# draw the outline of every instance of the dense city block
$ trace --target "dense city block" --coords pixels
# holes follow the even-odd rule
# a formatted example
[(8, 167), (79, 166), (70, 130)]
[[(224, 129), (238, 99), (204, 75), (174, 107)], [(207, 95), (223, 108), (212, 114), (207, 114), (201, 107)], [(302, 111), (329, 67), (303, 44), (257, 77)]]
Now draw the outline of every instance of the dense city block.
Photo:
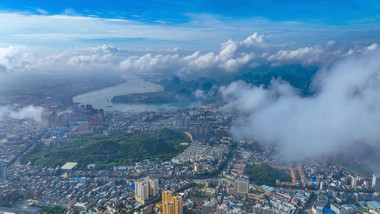
[(235, 114), (224, 110), (217, 104), (177, 110), (161, 110), (146, 112), (128, 112), (106, 111), (87, 105), (74, 104), (69, 111), (45, 111), (39, 122), (29, 119), (16, 119), (8, 118), (1, 121), (0, 162), (0, 212), (25, 213), (159, 213), (167, 214), (200, 213), (310, 213), (376, 213), (380, 211), (380, 175), (357, 172), (333, 159), (320, 160), (306, 159), (295, 161), (288, 161), (279, 156), (277, 146), (264, 146), (256, 142), (244, 139), (237, 140), (230, 135), (231, 121)]

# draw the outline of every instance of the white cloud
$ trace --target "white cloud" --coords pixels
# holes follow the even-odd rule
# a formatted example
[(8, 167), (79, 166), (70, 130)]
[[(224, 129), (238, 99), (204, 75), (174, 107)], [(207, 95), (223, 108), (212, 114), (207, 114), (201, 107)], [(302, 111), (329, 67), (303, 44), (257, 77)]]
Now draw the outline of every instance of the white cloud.
[(165, 70), (170, 68), (175, 64), (178, 62), (178, 55), (164, 55), (158, 54), (160, 55), (145, 54), (147, 55), (139, 56), (133, 56), (129, 57), (121, 62), (120, 65), (120, 69), (128, 71), (132, 73), (139, 74), (146, 74), (152, 72), (165, 72)]
[(326, 46), (329, 46), (327, 47), (332, 46), (337, 43), (333, 40), (331, 40), (327, 42)]
[(177, 52), (181, 50), (181, 48), (179, 47), (174, 47), (176, 48), (168, 49), (167, 50), (167, 51), (172, 52)]
[(48, 12), (42, 9), (36, 9), (37, 12), (41, 14), (45, 14), (44, 15), (48, 14)]
[(191, 67), (197, 69), (213, 68), (217, 67), (227, 72), (236, 72), (241, 68), (245, 66), (255, 65), (252, 61), (255, 57), (255, 53), (248, 49), (254, 43), (252, 38), (260, 38), (258, 39), (263, 45), (263, 35), (259, 35), (255, 33), (244, 40), (240, 42), (236, 42), (231, 39), (224, 43), (222, 43), (219, 53), (210, 52), (202, 55), (198, 52), (196, 52), (189, 56), (184, 57), (184, 60), (188, 62)]
[(321, 56), (324, 52), (323, 48), (317, 47), (303, 47), (295, 50), (280, 50), (275, 54), (271, 55), (267, 58), (269, 62), (270, 61), (294, 62), (300, 62), (307, 65), (308, 64), (316, 63), (321, 61)]
[(237, 50), (238, 50), (238, 44), (235, 42), (231, 40), (228, 40), (228, 41), (224, 43), (221, 45), (221, 49), (219, 53), (220, 60), (223, 61), (224, 61), (231, 58), (235, 55)]
[(16, 107), (18, 106), (0, 106), (0, 118), (3, 119), (7, 118), (22, 119), (33, 119), (36, 121), (41, 121), (41, 115), (44, 110), (42, 107), (36, 106), (34, 106), (30, 105), (32, 106), (28, 106), (21, 108)]
[(253, 58), (254, 60), (255, 55), (253, 54), (246, 54), (240, 57), (234, 58), (232, 58), (227, 60), (221, 63), (219, 66), (221, 68), (227, 72), (237, 72), (240, 68), (245, 66), (247, 65), (251, 68), (253, 64), (248, 65), (249, 61), (250, 63)]
[(22, 46), (10, 46), (6, 48), (0, 48), (0, 64), (2, 72), (10, 72), (16, 70), (23, 70), (27, 68), (32, 63), (29, 59), (28, 52), (27, 48)]
[(265, 42), (265, 35), (263, 34), (260, 35), (256, 32), (250, 36), (243, 41), (241, 42), (245, 45), (249, 47), (253, 46), (256, 47), (265, 47), (269, 45)]
[(189, 59), (189, 58), (191, 59), (187, 62), (190, 67), (190, 69), (194, 69), (196, 70), (209, 68), (214, 67), (216, 66), (219, 60), (219, 56), (212, 52), (207, 53), (202, 55), (199, 55), (199, 52), (195, 52), (194, 54), (190, 55), (190, 57), (186, 57), (183, 59)]
[(170, 22), (165, 21), (161, 20), (157, 20), (154, 22), (162, 24), (169, 24)]
[(367, 48), (368, 51), (373, 51), (377, 49), (378, 48), (378, 44), (376, 43), (374, 43), (369, 46)]
[[(95, 17), (85, 17), (77, 15), (74, 11), (68, 10), (59, 15), (49, 15), (39, 9), (39, 15), (33, 14), (20, 13), (0, 12), (0, 44), (7, 46), (14, 44), (19, 44), (41, 46), (59, 46), (63, 45), (68, 46), (85, 45), (89, 42), (95, 43), (111, 41), (114, 43), (126, 45), (134, 45), (133, 48), (152, 48), (149, 46), (156, 46), (160, 44), (173, 44), (173, 41), (182, 46), (193, 47), (197, 48), (207, 46), (207, 48), (212, 48), (229, 38), (235, 38), (242, 35), (250, 33), (254, 28), (248, 27), (242, 28), (236, 25), (219, 21), (218, 28), (215, 27), (214, 22), (210, 23), (206, 21), (206, 17), (202, 17), (201, 25), (193, 16), (190, 22), (180, 25), (168, 24), (162, 21), (158, 21), (155, 23), (146, 23), (134, 20), (118, 19), (111, 19)], [(262, 35), (255, 34), (244, 42), (248, 45), (259, 44), (264, 40)], [(257, 23), (260, 21), (256, 20), (251, 23)], [(122, 41), (133, 41), (125, 43)], [(207, 16), (208, 20), (211, 16)]]
[(177, 54), (173, 55), (160, 55), (162, 54), (154, 55), (149, 54), (142, 56), (134, 56), (128, 57), (120, 63), (120, 69), (125, 70), (134, 71), (139, 73), (164, 70), (168, 71), (183, 72), (194, 72), (203, 71), (209, 69), (217, 69), (228, 72), (235, 72), (245, 66), (255, 66), (257, 65), (251, 61), (256, 57), (254, 53), (243, 50), (247, 45), (243, 42), (236, 42), (232, 40), (228, 40), (227, 42), (221, 44), (220, 52), (208, 52), (203, 54), (199, 51), (197, 51), (192, 54), (184, 56), (181, 56)]
[(87, 49), (84, 50), (87, 50), (92, 51), (98, 53), (114, 53), (120, 51), (120, 49), (114, 46), (110, 45), (107, 45), (106, 44), (99, 46), (95, 47), (91, 47)]
[(33, 43), (43, 44), (50, 41), (68, 42), (75, 45), (80, 40), (88, 40), (95, 39), (99, 40), (113, 38), (111, 39), (124, 38), (145, 38), (153, 40), (186, 40), (189, 31), (199, 31), (192, 37), (198, 36), (203, 37), (207, 34), (195, 28), (186, 27), (179, 28), (154, 24), (144, 24), (137, 21), (124, 20), (120, 19), (105, 19), (93, 17), (84, 17), (73, 14), (67, 15), (33, 15), (13, 13), (0, 13), (0, 38), (3, 44), (6, 41), (10, 42), (25, 43)]
[(349, 57), (331, 66), (327, 69), (322, 69), (318, 72), (313, 84), (317, 90), (315, 95), (307, 97), (300, 96), (297, 91), (287, 83), (279, 80), (273, 80), (267, 89), (246, 84), (241, 82), (233, 83), (227, 87), (220, 88), (222, 93), (228, 103), (225, 108), (237, 111), (239, 116), (233, 127), (234, 136), (252, 139), (264, 144), (277, 144), (280, 148), (281, 152), (290, 159), (298, 158), (302, 156), (309, 157), (319, 157), (327, 155), (334, 155), (348, 148), (356, 148), (363, 143), (379, 145), (380, 139), (380, 134), (378, 126), (380, 119), (380, 70), (379, 51)]
[[(345, 26), (338, 26), (333, 29), (329, 28), (329, 34), (320, 33), (326, 27), (310, 23), (297, 23), (286, 21), (276, 21), (257, 18), (228, 20), (220, 16), (209, 14), (187, 14), (189, 22), (183, 23), (174, 23), (168, 24), (160, 20), (148, 22), (134, 20), (138, 15), (132, 15), (133, 20), (102, 18), (90, 15), (85, 17), (78, 15), (75, 11), (68, 9), (61, 14), (51, 15), (42, 9), (34, 9), (40, 14), (34, 14), (0, 11), (0, 45), (4, 47), (17, 44), (50, 47), (63, 47), (86, 46), (90, 41), (92, 45), (99, 45), (110, 41), (114, 44), (121, 44), (125, 47), (134, 48), (135, 50), (148, 48), (157, 48), (166, 49), (165, 45), (181, 44), (182, 48), (195, 49), (203, 48), (212, 49), (229, 38), (236, 39), (256, 31), (264, 33), (266, 35), (256, 33), (241, 41), (241, 45), (248, 47), (270, 47), (274, 45), (266, 42), (270, 35), (279, 45), (301, 40), (308, 46), (313, 46), (315, 42), (322, 41), (326, 42), (333, 38), (343, 38), (350, 33), (356, 40), (365, 41), (372, 40), (378, 43), (377, 29), (372, 33), (364, 32), (360, 29), (355, 29)], [(363, 39), (362, 35), (366, 35), (367, 40)]]
[[(110, 45), (103, 45), (85, 48), (78, 48), (66, 49), (62, 51), (39, 51), (38, 48), (19, 46), (10, 46), (6, 48), (0, 48), (0, 72), (6, 73), (19, 72), (63, 72), (68, 71), (72, 72), (83, 71), (113, 71), (135, 75), (143, 75), (157, 73), (184, 75), (192, 74), (199, 75), (209, 75), (215, 72), (236, 72), (245, 68), (250, 69), (261, 65), (270, 64), (273, 66), (286, 64), (299, 63), (306, 65), (327, 65), (346, 55), (353, 54), (371, 52), (377, 48), (377, 43), (367, 46), (361, 47), (356, 47), (349, 50), (345, 49), (325, 49), (320, 46), (305, 47), (301, 47), (297, 49), (285, 49), (277, 50), (283, 46), (276, 46), (264, 40), (266, 36), (255, 33), (241, 41), (237, 41), (229, 40), (221, 44), (219, 51), (206, 52), (196, 51), (190, 54), (186, 54), (178, 48), (171, 49), (161, 52), (145, 50), (146, 51), (130, 51), (126, 49)], [(258, 41), (260, 42), (252, 42), (254, 38)], [(265, 44), (260, 47), (258, 44)]]

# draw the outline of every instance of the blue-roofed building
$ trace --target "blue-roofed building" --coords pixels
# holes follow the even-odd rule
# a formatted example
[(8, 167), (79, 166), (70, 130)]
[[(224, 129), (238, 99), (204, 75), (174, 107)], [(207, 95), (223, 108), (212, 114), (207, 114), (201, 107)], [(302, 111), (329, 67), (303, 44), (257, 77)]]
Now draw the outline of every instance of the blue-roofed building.
[(275, 188), (265, 185), (263, 185), (260, 187), (264, 189), (264, 191), (269, 192), (274, 192), (275, 190)]
[(125, 167), (119, 167), (118, 170), (119, 173), (122, 173), (127, 171), (127, 168)]
[(323, 213), (332, 214), (336, 214), (333, 210), (325, 208), (323, 209)]
[(347, 204), (342, 205), (338, 204), (331, 204), (331, 211), (332, 209), (335, 213), (340, 214), (340, 213), (351, 214), (355, 214), (356, 212), (356, 205), (355, 207), (351, 205)]

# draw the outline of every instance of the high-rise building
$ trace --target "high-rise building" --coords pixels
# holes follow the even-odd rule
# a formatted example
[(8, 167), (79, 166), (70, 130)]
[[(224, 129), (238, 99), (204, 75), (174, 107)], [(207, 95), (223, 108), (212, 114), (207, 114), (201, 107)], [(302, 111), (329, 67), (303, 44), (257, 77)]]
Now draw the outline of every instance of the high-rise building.
[(166, 201), (163, 205), (163, 214), (174, 214), (174, 205), (172, 201)]
[(139, 203), (144, 204), (145, 202), (149, 197), (149, 186), (148, 182), (145, 181), (147, 180), (144, 180), (140, 181), (136, 181), (135, 184), (135, 198)]
[(176, 197), (173, 197), (173, 202), (174, 208), (173, 206), (174, 210), (174, 214), (183, 214), (183, 202), (182, 197), (178, 196), (174, 196)]
[(194, 173), (197, 174), (202, 174), (204, 170), (203, 168), (204, 168), (202, 163), (195, 163), (194, 166)]
[(146, 177), (135, 182), (135, 198), (139, 203), (143, 204), (152, 196), (157, 196), (158, 194), (158, 180), (156, 179), (150, 179), (147, 177)]
[(163, 214), (168, 213), (168, 205), (169, 201), (166, 201), (162, 203), (162, 212)]
[(94, 109), (92, 105), (88, 104), (87, 103), (86, 108), (87, 114), (89, 115), (93, 114)]
[(192, 130), (192, 133), (194, 137), (199, 138), (206, 137), (210, 135), (211, 134), (211, 130), (209, 126), (207, 125), (198, 126), (200, 125), (196, 126), (194, 126)]
[(360, 179), (356, 176), (350, 176), (351, 180), (351, 185), (352, 187), (356, 187), (358, 184), (358, 180)]
[(153, 196), (157, 196), (159, 193), (159, 183), (158, 179), (150, 179), (149, 182), (149, 194)]
[(89, 115), (90, 124), (93, 126), (98, 126), (102, 124), (103, 120), (102, 115), (100, 114), (94, 114), (90, 116)]
[(216, 213), (219, 214), (227, 214), (228, 213), (228, 209), (227, 205), (223, 203), (224, 204), (219, 205), (217, 208)]
[(55, 111), (51, 111), (53, 112), (43, 112), (41, 115), (41, 120), (42, 118), (41, 124), (43, 128), (54, 128), (56, 127), (57, 119), (57, 112)]
[(323, 190), (325, 188), (325, 184), (324, 181), (321, 181), (320, 184), (320, 190)]
[(178, 196), (174, 196), (173, 198), (173, 194), (172, 191), (166, 190), (164, 191), (162, 191), (162, 200), (163, 210), (163, 214), (183, 214), (183, 201), (182, 197)]
[(380, 189), (380, 174), (373, 174), (372, 183), (372, 188), (376, 189)]
[(7, 178), (7, 166), (4, 164), (0, 164), (0, 181), (6, 180)]
[(190, 118), (186, 117), (183, 115), (179, 115), (175, 117), (175, 124), (176, 128), (187, 129), (189, 128), (190, 124)]
[(238, 180), (236, 181), (235, 182), (235, 188), (238, 193), (247, 194), (248, 192), (249, 186), (249, 182), (246, 180)]
[(337, 214), (352, 214), (356, 213), (356, 208), (352, 206), (348, 205), (331, 204), (331, 210), (332, 210)]
[(172, 193), (173, 195), (172, 191), (166, 190), (164, 191), (162, 191), (162, 204), (163, 204), (167, 201), (172, 201)]
[(99, 114), (103, 115), (102, 116), (103, 119), (104, 117), (104, 110), (103, 109), (99, 109)]
[(216, 204), (214, 200), (210, 200), (212, 201), (204, 201), (204, 203), (202, 205), (202, 214), (211, 214), (215, 213), (215, 208)]

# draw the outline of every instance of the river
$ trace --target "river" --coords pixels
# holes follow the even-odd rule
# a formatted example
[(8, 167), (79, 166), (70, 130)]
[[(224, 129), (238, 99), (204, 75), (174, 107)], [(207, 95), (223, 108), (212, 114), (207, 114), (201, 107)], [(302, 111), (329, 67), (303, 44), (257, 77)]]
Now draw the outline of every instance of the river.
[(145, 81), (141, 79), (135, 78), (128, 78), (126, 82), (118, 85), (97, 90), (78, 95), (73, 98), (73, 102), (84, 104), (91, 104), (95, 108), (103, 109), (106, 111), (133, 111), (137, 112), (148, 111), (153, 111), (161, 109), (176, 109), (180, 107), (178, 107), (171, 104), (149, 105), (141, 104), (128, 104), (112, 103), (111, 101), (114, 96), (136, 93), (153, 92), (162, 91), (163, 87), (154, 83)]

